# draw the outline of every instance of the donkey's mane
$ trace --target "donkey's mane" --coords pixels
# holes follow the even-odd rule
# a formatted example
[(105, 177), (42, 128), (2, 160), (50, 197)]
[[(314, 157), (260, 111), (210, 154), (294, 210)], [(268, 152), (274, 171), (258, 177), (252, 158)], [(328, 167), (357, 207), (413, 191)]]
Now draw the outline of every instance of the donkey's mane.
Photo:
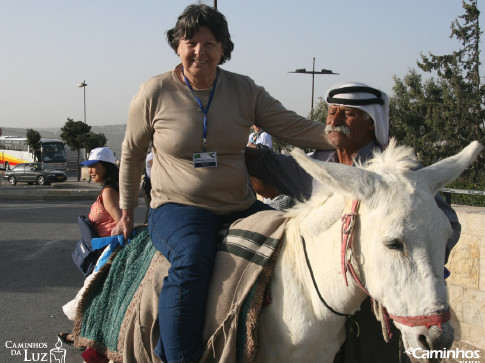
[[(379, 174), (389, 181), (397, 178), (393, 175), (402, 175), (417, 168), (419, 164), (412, 148), (407, 146), (398, 146), (395, 139), (391, 137), (388, 147), (383, 151), (375, 150), (372, 158), (365, 162), (361, 163), (357, 162), (356, 167), (370, 171)], [(312, 198), (302, 203), (297, 203), (297, 205), (286, 213), (286, 217), (297, 218), (299, 222), (317, 208), (321, 207), (333, 195), (339, 192), (334, 188), (328, 188), (323, 184)], [(397, 177), (403, 182), (408, 185), (407, 178)]]
[[(309, 224), (314, 226), (320, 230), (324, 230), (339, 220), (345, 206), (345, 200), (348, 200), (348, 195), (342, 194), (338, 189), (332, 188), (328, 188), (323, 184), (320, 189), (308, 200), (303, 203), (298, 203), (286, 212), (285, 216), (290, 219), (287, 228), (287, 232), (292, 235), (297, 242), (303, 229), (302, 222), (309, 217), (312, 221), (312, 216), (319, 215), (318, 219)], [(408, 177), (401, 177), (405, 174), (417, 168), (419, 164), (412, 148), (405, 146), (398, 146), (395, 139), (391, 138), (388, 146), (384, 151), (376, 150), (371, 159), (364, 163), (357, 163), (356, 167), (364, 169), (382, 175), (382, 182), (394, 184), (397, 179), (401, 185), (409, 186), (411, 192), (412, 188), (410, 185)], [(388, 188), (387, 191), (393, 195), (400, 188)], [(367, 202), (371, 204), (378, 201), (368, 200)], [(299, 241), (294, 247), (299, 249)], [(323, 207), (326, 209), (325, 213), (321, 213)], [(386, 197), (391, 197), (388, 193)], [(402, 206), (404, 201), (400, 201)]]
[(357, 167), (358, 167), (381, 174), (396, 173), (400, 174), (418, 167), (419, 163), (412, 148), (407, 146), (398, 146), (397, 141), (391, 137), (388, 147), (383, 151), (378, 150), (374, 151), (373, 157), (364, 163), (357, 163)]

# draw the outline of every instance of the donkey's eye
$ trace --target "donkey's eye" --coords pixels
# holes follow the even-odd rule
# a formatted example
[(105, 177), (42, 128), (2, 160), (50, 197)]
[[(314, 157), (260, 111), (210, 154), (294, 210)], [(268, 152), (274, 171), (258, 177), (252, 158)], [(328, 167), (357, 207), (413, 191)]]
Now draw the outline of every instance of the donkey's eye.
[(404, 250), (404, 246), (402, 242), (400, 240), (396, 239), (395, 239), (385, 243), (387, 248), (394, 250), (402, 251)]

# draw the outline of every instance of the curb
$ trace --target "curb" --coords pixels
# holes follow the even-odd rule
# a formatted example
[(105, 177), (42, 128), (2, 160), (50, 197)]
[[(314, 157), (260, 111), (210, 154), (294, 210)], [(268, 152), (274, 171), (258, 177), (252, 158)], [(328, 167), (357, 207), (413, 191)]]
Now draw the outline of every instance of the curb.
[(83, 190), (79, 189), (75, 190), (71, 189), (58, 190), (48, 189), (29, 189), (15, 190), (3, 188), (0, 191), (0, 200), (95, 200), (99, 194), (99, 190)]
[[(102, 189), (99, 185), (83, 183), (78, 186), (59, 183), (48, 187), (36, 188), (38, 187), (27, 186), (23, 188), (21, 186), (15, 187), (3, 187), (0, 184), (0, 201), (5, 200), (74, 200), (88, 200), (95, 201)], [(140, 188), (139, 197), (143, 197), (143, 190)]]
[(95, 200), (99, 194), (101, 188), (96, 185), (88, 185), (83, 183), (79, 185), (74, 185), (70, 184), (56, 184), (46, 187), (19, 186), (15, 187), (3, 187), (0, 184), (0, 200), (91, 200)]

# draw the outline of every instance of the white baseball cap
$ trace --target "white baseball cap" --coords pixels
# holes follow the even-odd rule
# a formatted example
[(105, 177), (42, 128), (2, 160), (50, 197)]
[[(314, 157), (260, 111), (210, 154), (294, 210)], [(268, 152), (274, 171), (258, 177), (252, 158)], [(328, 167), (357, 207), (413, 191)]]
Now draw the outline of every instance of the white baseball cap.
[(100, 161), (108, 162), (109, 163), (116, 164), (116, 159), (113, 152), (108, 148), (106, 147), (100, 147), (92, 150), (91, 151), (88, 160), (80, 163), (81, 165), (88, 166), (96, 163)]

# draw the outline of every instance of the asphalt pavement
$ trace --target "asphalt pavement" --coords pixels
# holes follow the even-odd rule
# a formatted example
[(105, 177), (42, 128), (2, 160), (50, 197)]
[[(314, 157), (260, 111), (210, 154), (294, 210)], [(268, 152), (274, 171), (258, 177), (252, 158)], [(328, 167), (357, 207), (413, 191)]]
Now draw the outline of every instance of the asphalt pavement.
[[(79, 363), (83, 361), (79, 351), (66, 344), (61, 344), (57, 339), (57, 333), (61, 331), (70, 331), (73, 325), (62, 312), (62, 305), (72, 299), (83, 284), (83, 277), (72, 261), (71, 255), (76, 242), (80, 237), (76, 218), (82, 214), (87, 215), (93, 202), (100, 191), (100, 185), (77, 180), (76, 174), (67, 176), (69, 181), (48, 186), (33, 186), (19, 184), (12, 186), (2, 182), (0, 186), (0, 194), (5, 197), (0, 199), (0, 363), (9, 362), (62, 362), (53, 358), (65, 355), (65, 363)], [(135, 211), (135, 224), (141, 224), (144, 218), (145, 208), (144, 199), (139, 198), (139, 206)], [(58, 191), (65, 191), (63, 197)], [(26, 195), (33, 199), (26, 199)]]
[(86, 180), (77, 181), (77, 171), (67, 171), (68, 178), (65, 182), (53, 183), (50, 185), (30, 185), (19, 181), (15, 186), (10, 185), (7, 180), (4, 179), (2, 170), (0, 172), (0, 200), (73, 200), (91, 200), (97, 196), (101, 187), (99, 183), (90, 183)]

